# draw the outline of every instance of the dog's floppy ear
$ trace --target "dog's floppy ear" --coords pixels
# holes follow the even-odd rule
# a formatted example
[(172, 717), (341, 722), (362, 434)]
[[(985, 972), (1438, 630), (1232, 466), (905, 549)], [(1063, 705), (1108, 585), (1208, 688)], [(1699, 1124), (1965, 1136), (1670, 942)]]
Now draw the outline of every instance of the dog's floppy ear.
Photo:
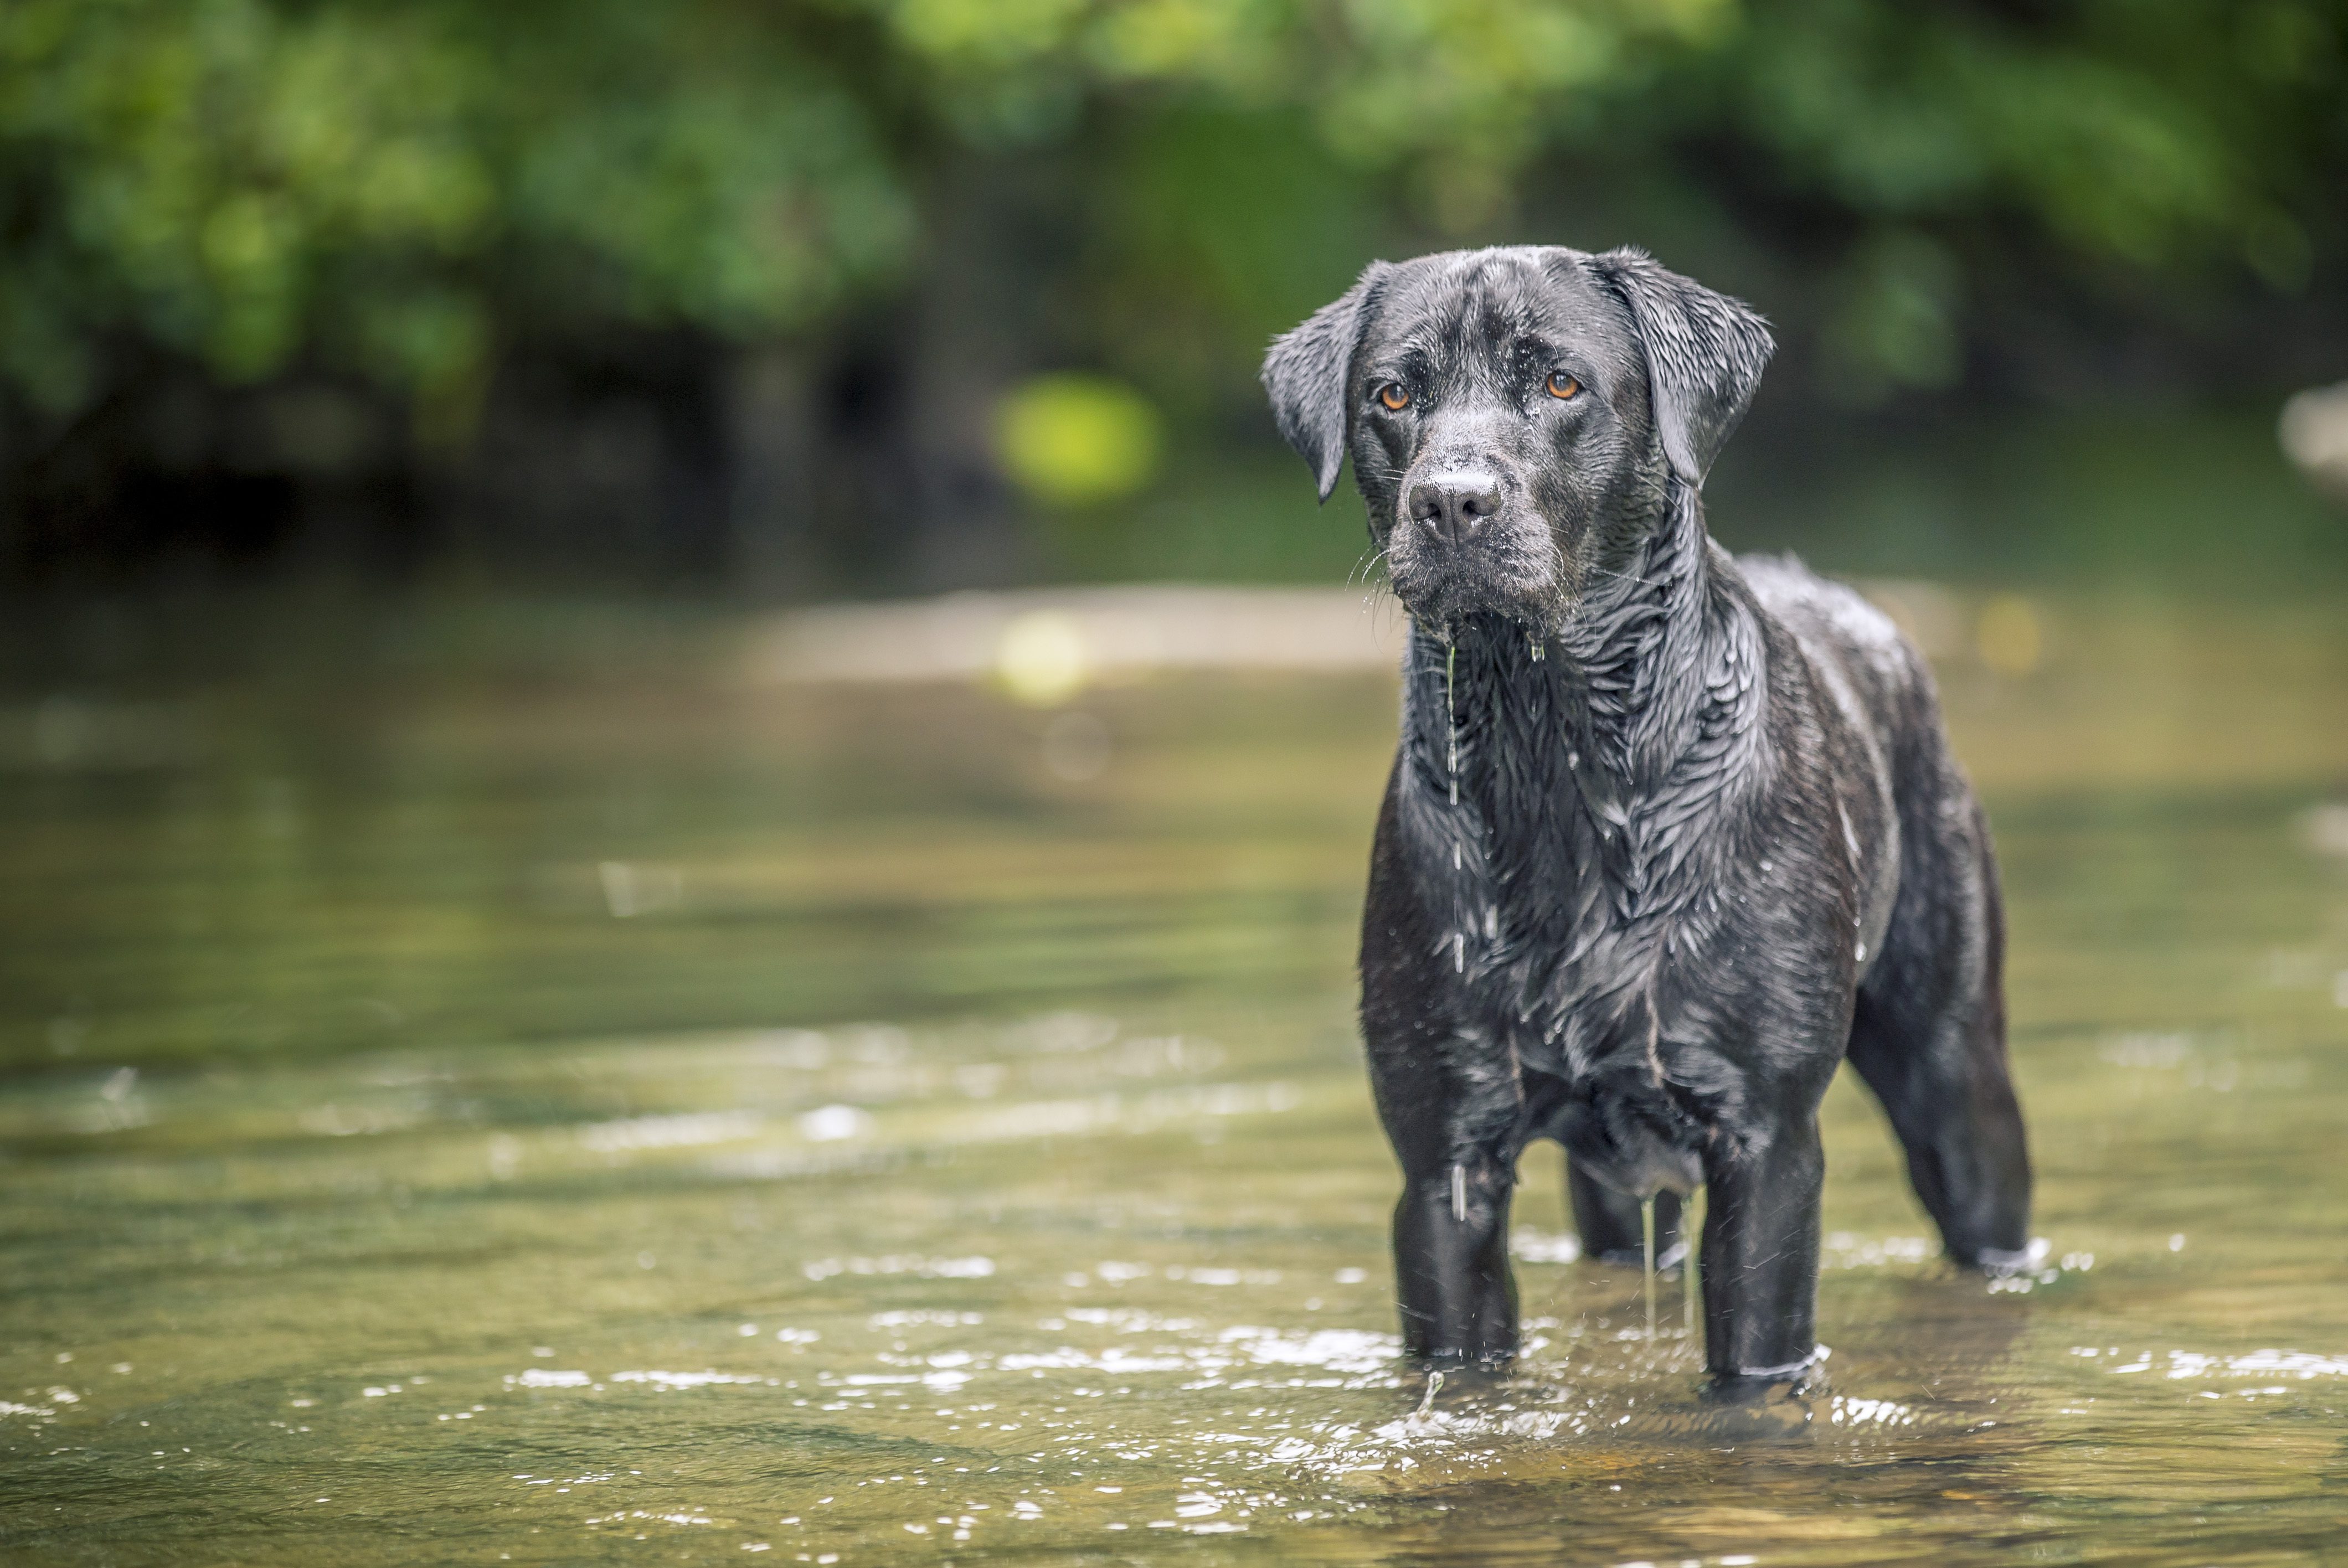
[(1335, 486), (1345, 447), (1347, 384), (1352, 358), (1360, 343), (1383, 263), (1373, 263), (1342, 297), (1316, 312), (1297, 328), (1273, 340), (1260, 373), (1282, 437), (1314, 470), (1320, 499), (1325, 503)]
[(1700, 487), (1712, 462), (1745, 413), (1776, 345), (1764, 319), (1740, 302), (1672, 272), (1636, 247), (1623, 247), (1592, 258), (1601, 278), (1627, 303), (1645, 350), (1654, 417), (1664, 452), (1674, 472), (1690, 487)]

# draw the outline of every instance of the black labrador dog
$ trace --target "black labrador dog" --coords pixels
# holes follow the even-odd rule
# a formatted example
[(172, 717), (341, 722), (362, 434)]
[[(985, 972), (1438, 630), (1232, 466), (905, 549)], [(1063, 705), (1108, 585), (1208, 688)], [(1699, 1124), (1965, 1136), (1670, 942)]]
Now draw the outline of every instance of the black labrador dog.
[(1667, 271), (1642, 251), (1517, 247), (1373, 264), (1350, 291), (1272, 345), (1262, 374), (1282, 434), (1313, 467), (1324, 501), (1349, 452), (1374, 541), (1410, 620), (1399, 749), (1375, 834), (1361, 955), (1362, 1015), (1379, 1112), (1406, 1177), (1393, 1225), (1405, 1346), (1417, 1356), (1504, 1361), (1518, 1341), (1506, 1224), (1518, 1153), (1535, 1137), (1562, 1142), (1585, 1249), (1612, 1258), (1639, 1255), (1643, 1200), (1655, 1196), (1669, 1245), (1682, 1195), (1707, 1189), (1700, 1261), (1708, 1368), (1718, 1379), (1787, 1379), (1812, 1363), (1823, 1165), (1816, 1112), (1846, 1055), (1890, 1112), (1918, 1193), (1957, 1262), (1995, 1271), (2025, 1262), (2030, 1167), (2004, 1047), (2000, 897), (1987, 824), (1946, 742), (1928, 668), (1880, 611), (1791, 561), (1731, 558), (1708, 538), (1699, 491), (1708, 466), (1745, 410), (1775, 343), (1744, 304)]

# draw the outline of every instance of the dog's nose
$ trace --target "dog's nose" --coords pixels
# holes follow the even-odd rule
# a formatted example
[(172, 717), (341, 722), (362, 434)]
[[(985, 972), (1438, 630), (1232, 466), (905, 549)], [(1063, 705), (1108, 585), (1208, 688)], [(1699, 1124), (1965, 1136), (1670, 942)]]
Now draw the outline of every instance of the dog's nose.
[(1499, 508), (1500, 492), (1495, 477), (1482, 472), (1455, 471), (1433, 475), (1413, 485), (1407, 500), (1411, 518), (1447, 542), (1457, 543), (1468, 538)]

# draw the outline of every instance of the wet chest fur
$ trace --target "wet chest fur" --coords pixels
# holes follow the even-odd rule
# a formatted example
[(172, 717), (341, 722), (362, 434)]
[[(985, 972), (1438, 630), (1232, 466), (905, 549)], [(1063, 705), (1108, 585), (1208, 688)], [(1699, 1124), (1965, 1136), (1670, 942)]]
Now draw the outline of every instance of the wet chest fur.
[(1519, 1138), (1557, 1136), (1586, 1168), (1628, 1191), (1691, 1185), (1706, 1128), (1735, 1113), (1746, 1074), (1717, 1028), (1735, 991), (1709, 964), (1754, 889), (1738, 829), (1771, 774), (1763, 724), (1762, 648), (1735, 625), (1662, 628), (1645, 643), (1646, 665), (1571, 657), (1505, 621), (1453, 628), (1449, 641), (1422, 636), (1414, 644), (1395, 804), (1430, 956), (1451, 999), (1464, 1074), (1493, 1102), (1476, 1115), (1487, 1124), (1509, 1109)]

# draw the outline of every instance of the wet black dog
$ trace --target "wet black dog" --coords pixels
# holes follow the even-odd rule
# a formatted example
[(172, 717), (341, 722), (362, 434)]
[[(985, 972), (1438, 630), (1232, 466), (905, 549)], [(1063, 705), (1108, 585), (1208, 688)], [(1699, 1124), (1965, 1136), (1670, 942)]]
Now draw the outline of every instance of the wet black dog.
[(1816, 1111), (1846, 1054), (1886, 1107), (1952, 1258), (1993, 1270), (2024, 1261), (2030, 1181), (2024, 1130), (2007, 1072), (2001, 978), (2003, 919), (1987, 825), (1945, 741), (1927, 667), (1880, 612), (1789, 561), (1731, 559), (1707, 538), (1699, 491), (1708, 466), (1746, 408), (1774, 344), (1758, 316), (1637, 252), (1513, 247), (1373, 265), (1353, 289), (1272, 345), (1262, 375), (1285, 438), (1313, 466), (1325, 500), (1349, 449), (1374, 539), (1411, 620), (1400, 746), (1375, 835), (1361, 958), (1364, 1023), (1379, 1110), (1406, 1177), (1394, 1228), (1405, 1343), (1418, 1355), (1501, 1360), (1518, 1339), (1506, 1225), (1518, 1153), (1535, 1137), (1561, 1141), (1586, 1249), (1637, 1256), (1643, 1198), (1661, 1194), (1661, 1223), (1675, 1227), (1679, 1195), (1706, 1188), (1701, 1260), (1708, 1367), (1723, 1379), (1789, 1378), (1812, 1361), (1823, 1165)]

